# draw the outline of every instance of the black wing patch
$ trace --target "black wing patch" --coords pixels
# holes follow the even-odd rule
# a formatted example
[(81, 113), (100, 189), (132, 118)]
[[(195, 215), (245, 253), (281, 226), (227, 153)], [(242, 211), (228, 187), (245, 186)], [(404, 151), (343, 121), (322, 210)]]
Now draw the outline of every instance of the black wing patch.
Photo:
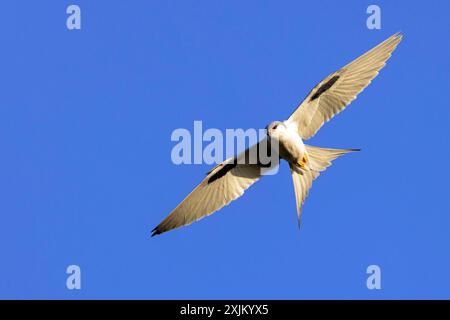
[(334, 84), (340, 77), (341, 76), (335, 75), (329, 80), (317, 89), (317, 90), (314, 94), (310, 99), (310, 102), (315, 100), (320, 97), (323, 93), (330, 89)]
[[(241, 157), (239, 159), (235, 157), (232, 162), (224, 165), (220, 164), (206, 174), (209, 174), (220, 166), (222, 167), (216, 171), (208, 180), (207, 183), (210, 184), (215, 181), (221, 178), (227, 174), (233, 169), (237, 167), (238, 164), (243, 165), (256, 165), (263, 168), (270, 168), (272, 165), (271, 160), (272, 154), (272, 150), (270, 140), (267, 141), (269, 142), (265, 145), (267, 149), (266, 153), (268, 164), (265, 158), (263, 163), (262, 161), (260, 152), (263, 152), (259, 149), (262, 148), (261, 142), (256, 145), (257, 158), (255, 163), (255, 159), (251, 159), (251, 155), (248, 153), (249, 149), (245, 150), (248, 151)], [(278, 161), (279, 164), (280, 157)]]
[(235, 163), (228, 163), (230, 164), (225, 164), (222, 168), (212, 175), (208, 180), (208, 184), (209, 184), (219, 179), (225, 175), (231, 170), (237, 166), (237, 164)]

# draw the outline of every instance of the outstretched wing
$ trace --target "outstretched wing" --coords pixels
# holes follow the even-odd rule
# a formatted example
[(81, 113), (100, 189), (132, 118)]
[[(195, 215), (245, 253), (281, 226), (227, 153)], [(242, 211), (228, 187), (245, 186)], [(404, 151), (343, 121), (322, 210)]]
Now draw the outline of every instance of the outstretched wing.
[(335, 115), (341, 111), (356, 98), (359, 93), (375, 78), (383, 67), (402, 38), (402, 33), (397, 33), (341, 69), (335, 72), (320, 82), (309, 94), (289, 118), (288, 121), (294, 123), (297, 127), (299, 135), (305, 140), (310, 138), (321, 128), (324, 123), (328, 121)]
[[(243, 152), (240, 156), (226, 160), (208, 173), (206, 177), (159, 225), (152, 230), (152, 236), (157, 235), (176, 228), (187, 225), (204, 217), (211, 214), (243, 195), (244, 191), (247, 189), (261, 177), (261, 170), (264, 166), (258, 159), (259, 146), (264, 145), (260, 143)], [(252, 155), (251, 151), (255, 151)]]

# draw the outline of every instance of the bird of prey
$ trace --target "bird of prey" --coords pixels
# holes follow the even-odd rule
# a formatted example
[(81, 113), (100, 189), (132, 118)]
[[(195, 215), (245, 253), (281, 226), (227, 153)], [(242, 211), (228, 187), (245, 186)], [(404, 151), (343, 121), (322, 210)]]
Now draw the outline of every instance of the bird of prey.
[[(308, 139), (315, 135), (322, 125), (341, 111), (354, 100), (359, 93), (375, 78), (403, 37), (401, 33), (396, 33), (380, 44), (321, 81), (314, 87), (286, 121), (274, 121), (267, 126), (267, 139), (278, 143), (279, 158), (289, 163), (294, 186), (298, 220), (300, 224), (301, 207), (315, 178), (331, 164), (333, 160), (342, 155), (357, 150), (353, 149), (333, 149), (316, 147), (304, 144), (303, 141)], [(163, 221), (152, 230), (152, 236), (160, 234), (191, 223), (213, 213), (238, 198), (254, 183), (260, 179), (263, 165), (259, 163), (247, 163), (243, 161), (235, 161), (248, 154), (249, 150), (259, 146), (257, 144), (236, 157), (228, 159), (215, 167), (207, 175), (197, 186)]]

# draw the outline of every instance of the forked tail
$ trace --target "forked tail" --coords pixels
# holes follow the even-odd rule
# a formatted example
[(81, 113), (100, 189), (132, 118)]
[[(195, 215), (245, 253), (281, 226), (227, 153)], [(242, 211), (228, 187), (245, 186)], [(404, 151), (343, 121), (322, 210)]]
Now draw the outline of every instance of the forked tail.
[(305, 146), (308, 156), (308, 167), (299, 171), (298, 167), (290, 163), (291, 173), (293, 179), (297, 208), (298, 220), (298, 224), (300, 227), (301, 206), (303, 205), (305, 198), (306, 198), (314, 180), (319, 176), (321, 172), (331, 165), (333, 160), (342, 155), (351, 152), (360, 151), (360, 149), (339, 149), (323, 148), (306, 145)]

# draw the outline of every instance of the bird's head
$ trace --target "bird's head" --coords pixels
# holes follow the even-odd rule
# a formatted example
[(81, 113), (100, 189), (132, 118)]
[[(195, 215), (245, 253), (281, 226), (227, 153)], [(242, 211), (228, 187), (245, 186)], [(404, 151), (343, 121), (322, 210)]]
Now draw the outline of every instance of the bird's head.
[(267, 135), (272, 138), (278, 138), (280, 134), (286, 130), (286, 127), (284, 123), (280, 121), (275, 121), (271, 123), (266, 127), (267, 133)]

